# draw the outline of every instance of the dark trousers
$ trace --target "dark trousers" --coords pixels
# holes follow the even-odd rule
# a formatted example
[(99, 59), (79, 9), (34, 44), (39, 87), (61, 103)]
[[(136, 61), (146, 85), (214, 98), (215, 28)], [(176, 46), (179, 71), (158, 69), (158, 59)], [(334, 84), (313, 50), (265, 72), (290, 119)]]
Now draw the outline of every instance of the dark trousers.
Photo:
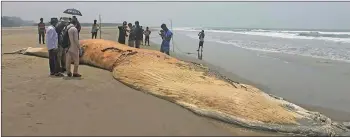
[(135, 48), (140, 48), (140, 45), (142, 40), (135, 40)]
[(97, 32), (92, 32), (92, 40), (95, 36), (95, 40), (97, 36)]
[(118, 43), (123, 44), (125, 44), (125, 37), (124, 39), (120, 38), (118, 38)]
[(58, 53), (57, 58), (59, 64), (58, 65), (60, 69), (61, 72), (64, 72), (66, 69), (66, 49), (62, 48), (64, 47), (59, 46), (58, 48), (57, 55)]
[(45, 43), (45, 32), (39, 32), (39, 44), (43, 43), (44, 45)]
[(149, 36), (145, 36), (145, 46), (147, 42), (149, 46)]
[(143, 36), (140, 41), (141, 45), (143, 45), (143, 38), (144, 40)]
[(57, 57), (57, 49), (50, 49), (49, 51), (48, 49), (49, 55), (49, 62), (50, 70), (50, 74), (54, 74), (58, 73), (60, 69), (59, 67), (59, 63)]

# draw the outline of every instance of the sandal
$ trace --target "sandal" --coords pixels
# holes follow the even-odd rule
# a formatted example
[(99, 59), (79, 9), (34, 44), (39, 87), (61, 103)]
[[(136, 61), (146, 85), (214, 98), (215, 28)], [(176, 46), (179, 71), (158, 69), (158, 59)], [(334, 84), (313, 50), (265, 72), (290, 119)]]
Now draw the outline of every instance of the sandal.
[(77, 74), (73, 74), (73, 77), (81, 77), (81, 75), (76, 73)]

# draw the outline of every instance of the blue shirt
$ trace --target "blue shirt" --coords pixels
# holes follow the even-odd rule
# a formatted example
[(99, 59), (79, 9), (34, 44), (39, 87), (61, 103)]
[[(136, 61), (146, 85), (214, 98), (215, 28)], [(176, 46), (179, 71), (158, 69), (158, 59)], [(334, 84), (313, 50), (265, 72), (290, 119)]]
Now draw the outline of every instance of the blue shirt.
[(170, 43), (173, 33), (169, 30), (167, 31), (165, 31), (164, 34), (164, 38), (162, 42), (162, 46), (170, 47)]
[(47, 49), (49, 50), (57, 48), (58, 39), (58, 35), (56, 31), (54, 25), (53, 27), (52, 25), (48, 27), (46, 31), (46, 39)]

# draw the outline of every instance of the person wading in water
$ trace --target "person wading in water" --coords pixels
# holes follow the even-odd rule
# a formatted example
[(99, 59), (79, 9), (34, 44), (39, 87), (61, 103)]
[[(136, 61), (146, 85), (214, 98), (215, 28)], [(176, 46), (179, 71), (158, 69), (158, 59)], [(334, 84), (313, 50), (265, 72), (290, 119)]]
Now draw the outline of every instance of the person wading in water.
[(198, 49), (197, 51), (199, 51), (201, 47), (201, 51), (203, 51), (204, 37), (205, 37), (204, 30), (202, 30), (198, 35), (199, 37), (199, 41), (200, 39)]

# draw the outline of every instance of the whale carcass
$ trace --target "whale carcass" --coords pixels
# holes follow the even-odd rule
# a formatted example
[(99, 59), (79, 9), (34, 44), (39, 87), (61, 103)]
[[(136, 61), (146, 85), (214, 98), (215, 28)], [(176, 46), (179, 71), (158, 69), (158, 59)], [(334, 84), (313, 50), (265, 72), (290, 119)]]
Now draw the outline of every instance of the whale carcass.
[[(310, 111), (272, 95), (267, 94), (260, 90), (252, 86), (235, 82), (209, 70), (208, 68), (200, 64), (185, 62), (159, 52), (151, 50), (133, 48), (111, 41), (98, 39), (92, 40), (80, 40), (81, 46), (84, 52), (80, 59), (81, 63), (105, 69), (111, 71), (114, 78), (128, 86), (138, 90), (172, 102), (192, 111), (196, 114), (229, 123), (253, 129), (312, 136), (332, 136), (344, 134), (350, 131), (344, 124), (332, 121), (331, 119), (317, 112)], [(15, 52), (29, 55), (33, 55), (43, 57), (49, 57), (46, 48), (26, 48)]]

